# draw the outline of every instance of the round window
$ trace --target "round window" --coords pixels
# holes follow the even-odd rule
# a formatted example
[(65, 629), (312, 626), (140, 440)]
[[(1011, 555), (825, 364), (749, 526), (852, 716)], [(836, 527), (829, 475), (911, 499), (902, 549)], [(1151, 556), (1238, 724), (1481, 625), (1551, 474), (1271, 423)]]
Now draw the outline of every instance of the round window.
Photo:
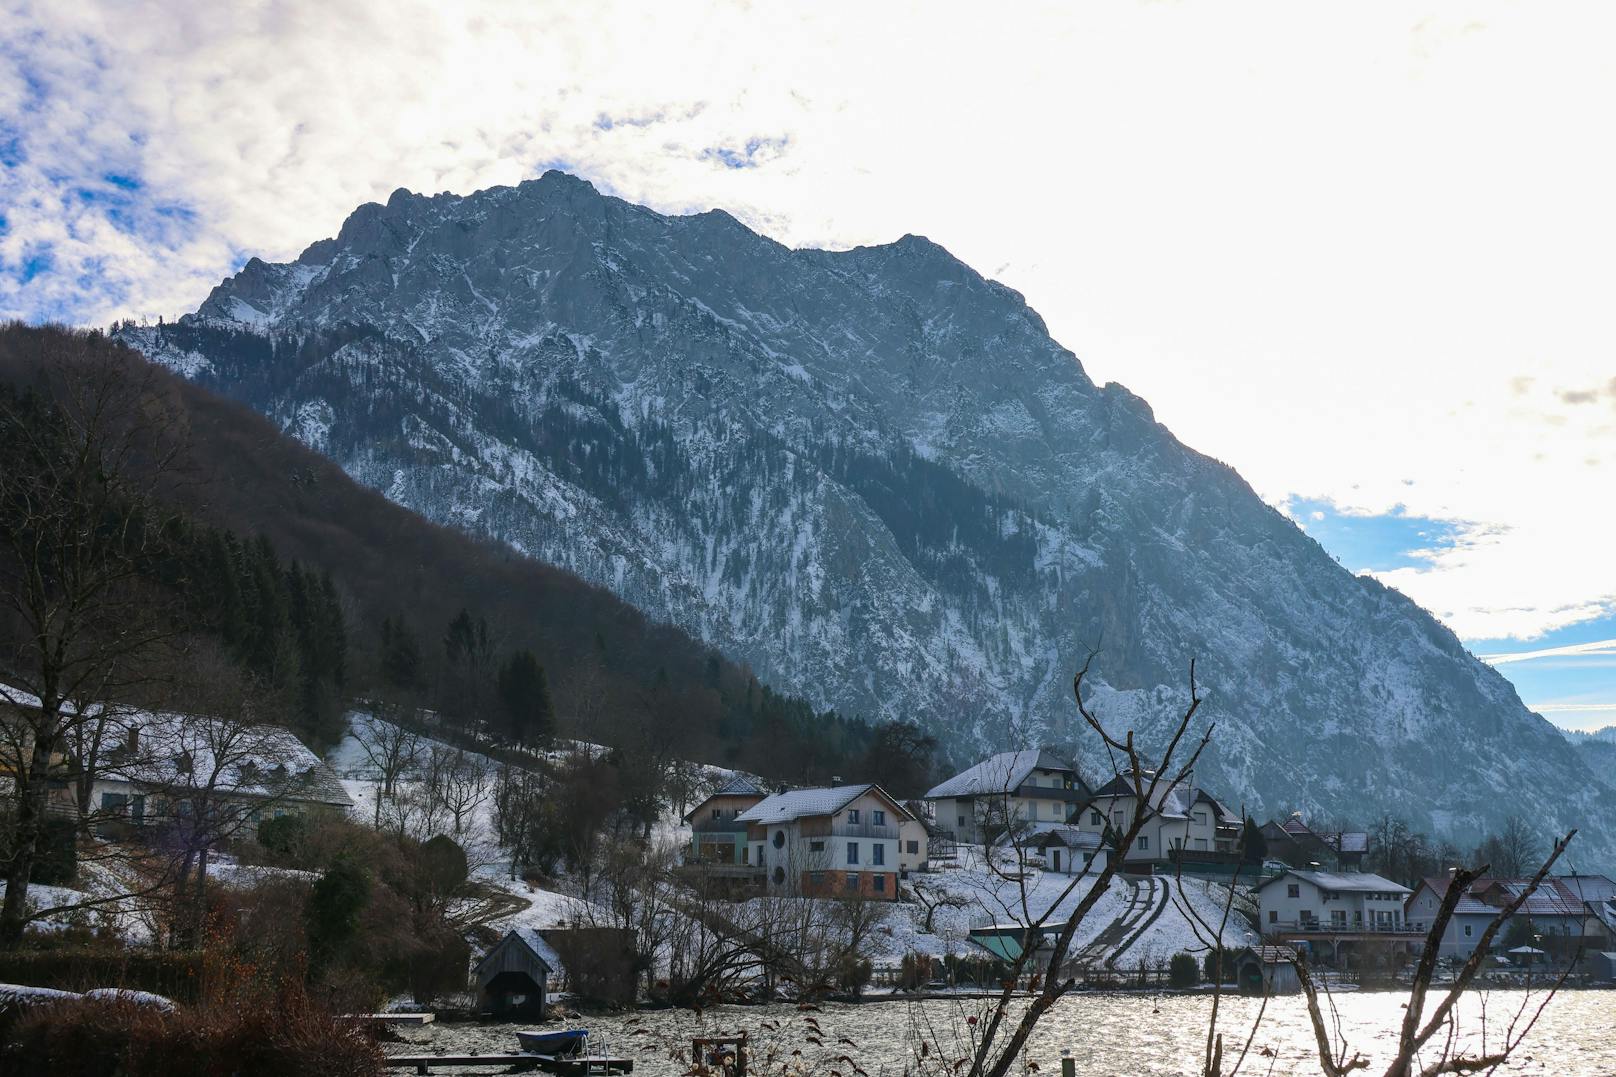
[(777, 866), (774, 870), (773, 877), (775, 884), (779, 885), (784, 883), (785, 879), (785, 873), (783, 868)]
[(783, 847), (785, 840), (784, 831), (777, 831), (775, 835), (774, 834), (773, 844), (776, 849)]

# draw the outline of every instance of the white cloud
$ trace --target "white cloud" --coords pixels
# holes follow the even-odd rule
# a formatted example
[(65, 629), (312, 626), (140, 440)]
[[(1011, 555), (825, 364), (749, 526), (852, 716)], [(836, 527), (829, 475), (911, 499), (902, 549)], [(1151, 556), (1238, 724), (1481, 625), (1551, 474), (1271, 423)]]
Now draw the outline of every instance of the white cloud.
[[(1561, 657), (1591, 657), (1616, 655), (1616, 639), (1613, 639), (1526, 651), (1483, 655), (1477, 656), (1483, 661), (1495, 666), (1511, 663)], [(1588, 706), (1571, 709), (1593, 709)]]
[[(1477, 522), (1456, 546), (1384, 577), (1473, 638), (1524, 637), (1616, 609), (1616, 505), (1610, 497), (1616, 333), (1604, 311), (1616, 284), (1616, 143), (1600, 138), (1616, 79), (1606, 53), (1616, 9), (1509, 4), (1244, 5), (749, 5), (287, 3), (166, 5), (162, 15), (126, 4), (25, 4), (8, 12), (0, 54), (0, 156), (11, 127), (25, 159), (0, 174), (0, 314), (66, 312), (84, 321), (189, 310), (249, 253), (286, 259), (392, 188), (469, 191), (563, 162), (609, 191), (671, 211), (721, 206), (784, 243), (846, 246), (923, 232), (1024, 293), (1097, 378), (1126, 382), (1188, 443), (1233, 464), (1275, 504), (1291, 493), (1326, 498), (1345, 510)], [(126, 225), (69, 193), (114, 173), (146, 184)], [(14, 268), (48, 244), (57, 268), (19, 287)]]

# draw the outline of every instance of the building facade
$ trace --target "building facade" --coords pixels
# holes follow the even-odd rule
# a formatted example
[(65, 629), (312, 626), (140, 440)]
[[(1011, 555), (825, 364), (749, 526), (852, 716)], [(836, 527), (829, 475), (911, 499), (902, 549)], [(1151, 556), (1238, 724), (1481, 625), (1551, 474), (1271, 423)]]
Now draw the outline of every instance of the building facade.
[(748, 826), (748, 860), (763, 870), (765, 892), (787, 895), (822, 896), (853, 894), (880, 900), (896, 900), (902, 861), (900, 842), (903, 822), (916, 820), (901, 804), (875, 784), (792, 790), (770, 796), (736, 816)]
[(1088, 794), (1074, 766), (1047, 749), (999, 753), (933, 787), (923, 798), (931, 804), (937, 826), (961, 842), (977, 843), (1013, 824), (1035, 833), (1066, 824), (1075, 806), (1087, 799)]
[(1395, 882), (1370, 873), (1334, 873), (1292, 870), (1264, 881), (1257, 888), (1260, 912), (1260, 928), (1265, 935), (1326, 931), (1342, 933), (1405, 932), (1405, 901), (1413, 891)]

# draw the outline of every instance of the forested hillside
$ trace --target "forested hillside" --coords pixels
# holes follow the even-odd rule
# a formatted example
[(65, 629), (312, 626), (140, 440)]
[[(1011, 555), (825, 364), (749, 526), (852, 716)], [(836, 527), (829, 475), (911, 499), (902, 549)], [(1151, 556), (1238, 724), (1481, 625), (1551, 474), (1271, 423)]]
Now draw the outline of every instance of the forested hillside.
[[(358, 696), (428, 707), (501, 738), (530, 739), (554, 732), (664, 755), (724, 761), (785, 779), (810, 780), (855, 768), (873, 749), (879, 730), (864, 721), (815, 711), (801, 701), (772, 691), (745, 670), (676, 629), (654, 623), (607, 592), (499, 544), (434, 525), (350, 480), (335, 464), (299, 444), (249, 409), (191, 384), (97, 334), (13, 325), (0, 331), (0, 386), (8, 422), (52, 428), (59, 396), (78, 368), (115, 363), (144, 397), (133, 408), (172, 427), (175, 459), (165, 461), (164, 502), (175, 510), (160, 550), (149, 554), (147, 582), (184, 634), (210, 638), (284, 701), (287, 719), (316, 744), (338, 736), (343, 703)], [(0, 664), (20, 659), (14, 622), (7, 622)], [(12, 430), (2, 440), (13, 446), (28, 441)], [(13, 452), (7, 466), (35, 466)], [(128, 466), (151, 469), (155, 461), (142, 458)]]

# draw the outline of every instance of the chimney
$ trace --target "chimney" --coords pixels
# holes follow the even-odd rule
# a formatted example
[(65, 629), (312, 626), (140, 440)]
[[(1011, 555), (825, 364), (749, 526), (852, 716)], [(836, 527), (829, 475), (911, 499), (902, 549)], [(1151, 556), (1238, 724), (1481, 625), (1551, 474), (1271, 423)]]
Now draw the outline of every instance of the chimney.
[(130, 754), (137, 754), (139, 750), (139, 734), (140, 730), (138, 725), (131, 725), (128, 730), (127, 739), (127, 747)]

